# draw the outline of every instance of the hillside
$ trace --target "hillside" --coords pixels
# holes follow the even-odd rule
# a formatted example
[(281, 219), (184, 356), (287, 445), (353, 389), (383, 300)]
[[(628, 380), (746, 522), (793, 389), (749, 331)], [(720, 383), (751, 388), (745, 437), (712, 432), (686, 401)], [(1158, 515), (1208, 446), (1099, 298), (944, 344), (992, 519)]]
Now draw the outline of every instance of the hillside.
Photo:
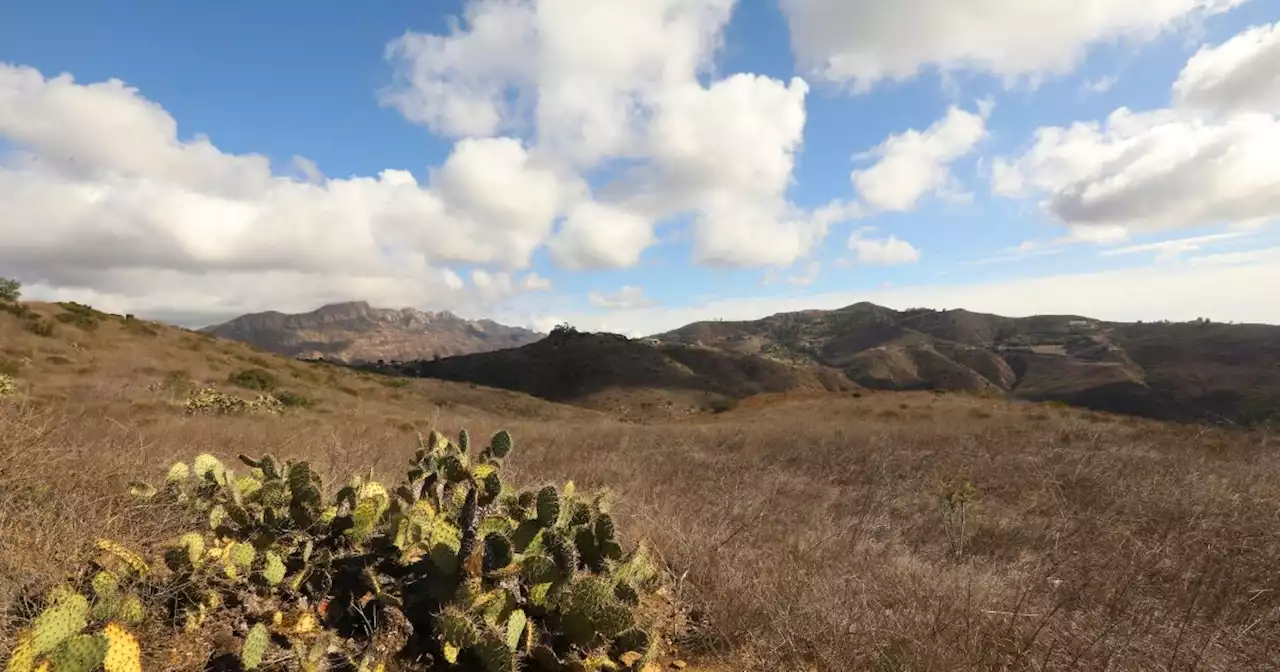
[(758, 356), (683, 345), (656, 345), (614, 334), (558, 331), (543, 340), (518, 348), (446, 358), (434, 361), (422, 360), (393, 365), (367, 366), (367, 370), (400, 375), (469, 382), (492, 387), (519, 391), (549, 400), (609, 411), (631, 417), (690, 413), (708, 410), (724, 410), (743, 398), (764, 393), (839, 391), (858, 387), (839, 372), (821, 367), (794, 365)]
[(275, 311), (245, 315), (222, 324), (206, 327), (200, 331), (221, 337), (248, 343), (265, 350), (302, 359), (325, 359), (351, 363), (443, 357), (515, 347), (539, 340), (543, 334), (517, 327), (505, 326), (489, 320), (467, 320), (448, 312), (425, 312), (410, 308), (398, 309), (373, 308), (366, 302), (358, 301), (327, 305), (308, 313), (286, 314)]
[[(237, 453), (306, 459), (327, 484), (343, 484), (356, 475), (397, 483), (418, 446), (416, 433), (434, 427), (452, 436), (465, 426), (475, 438), (509, 428), (517, 446), (503, 468), (503, 488), (574, 484), (584, 493), (607, 488), (622, 539), (645, 539), (688, 607), (688, 627), (673, 633), (666, 652), (686, 663), (685, 672), (904, 670), (1198, 670), (1212, 672), (1273, 669), (1280, 646), (1280, 536), (1274, 534), (1280, 491), (1280, 454), (1268, 432), (1186, 426), (1030, 402), (924, 391), (787, 392), (753, 395), (723, 413), (635, 422), (510, 391), (440, 380), (392, 378), (321, 363), (297, 361), (225, 339), (67, 304), (0, 305), (0, 384), (0, 424), (0, 664), (4, 664), (46, 593), (94, 557), (93, 539), (108, 538), (155, 558), (192, 522), (177, 511), (138, 503), (127, 494), (132, 480), (160, 481), (173, 462), (208, 452), (245, 475)], [(813, 374), (773, 360), (690, 346), (650, 346), (609, 336), (559, 335), (558, 362), (569, 367), (575, 352), (635, 356), (643, 365), (720, 381), (722, 393), (788, 386)], [(165, 594), (138, 630), (143, 670), (240, 669), (218, 654), (240, 650), (244, 623), (213, 620), (204, 634), (176, 628)], [(182, 401), (205, 384), (246, 399), (268, 391), (292, 402), (280, 414), (214, 415), (184, 413)], [(1164, 352), (1173, 367), (1182, 366), (1181, 339), (1139, 332), (1126, 335), (1131, 352)], [(281, 655), (260, 669), (276, 672), (295, 667)], [(438, 665), (406, 664), (389, 670), (439, 670)], [(555, 370), (533, 366), (526, 380)]]
[(753, 321), (696, 323), (652, 337), (662, 343), (704, 347), (838, 369), (863, 387), (891, 390), (936, 389), (1010, 395), (1027, 400), (1055, 400), (1091, 408), (1173, 420), (1204, 420), (1251, 424), (1280, 417), (1280, 326), (1207, 323), (1112, 323), (1079, 316), (1004, 317), (961, 310), (938, 311), (923, 309), (897, 311), (866, 302), (840, 309), (780, 314)]

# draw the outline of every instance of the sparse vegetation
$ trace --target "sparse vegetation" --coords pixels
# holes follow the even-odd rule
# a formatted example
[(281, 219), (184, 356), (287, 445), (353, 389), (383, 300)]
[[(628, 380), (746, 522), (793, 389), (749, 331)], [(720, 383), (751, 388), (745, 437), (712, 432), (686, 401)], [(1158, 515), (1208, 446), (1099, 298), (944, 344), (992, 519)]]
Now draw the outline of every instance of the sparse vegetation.
[(183, 408), (190, 414), (219, 415), (233, 415), (253, 412), (271, 414), (280, 412), (283, 406), (277, 398), (271, 395), (260, 395), (255, 399), (247, 400), (224, 393), (212, 388), (204, 388), (194, 393), (183, 402)]
[(15, 279), (5, 278), (0, 278), (0, 302), (7, 303), (15, 303), (19, 301), (21, 296), (21, 283)]
[(18, 389), (16, 381), (13, 375), (6, 373), (0, 372), (0, 398), (8, 397), (17, 394)]
[[(0, 349), (20, 365), (22, 395), (0, 402), (0, 666), (64, 580), (89, 601), (82, 643), (107, 635), (92, 578), (97, 574), (95, 539), (110, 539), (148, 561), (154, 574), (118, 581), (116, 596), (136, 595), (145, 607), (143, 620), (128, 626), (143, 670), (203, 670), (210, 659), (233, 670), (248, 641), (251, 662), (266, 630), (260, 669), (296, 665), (293, 611), (303, 593), (288, 587), (302, 556), (288, 545), (296, 529), (264, 546), (194, 633), (162, 606), (181, 604), (199, 614), (198, 603), (170, 588), (165, 557), (184, 534), (199, 530), (207, 551), (228, 546), (201, 515), (159, 493), (143, 504), (128, 495), (129, 481), (206, 452), (230, 468), (237, 453), (290, 455), (320, 477), (325, 510), (337, 502), (333, 486), (399, 481), (414, 453), (413, 427), (471, 428), (486, 437), (506, 426), (521, 444), (502, 464), (503, 490), (536, 492), (548, 482), (612, 490), (618, 536), (646, 539), (654, 563), (672, 570), (671, 594), (688, 606), (687, 627), (666, 646), (698, 672), (873, 670), (1194, 670), (1205, 672), (1270, 669), (1280, 645), (1280, 538), (1274, 531), (1280, 492), (1280, 459), (1271, 430), (1182, 425), (964, 394), (872, 391), (778, 393), (744, 398), (731, 414), (621, 421), (609, 414), (552, 404), (521, 394), (425, 378), (397, 390), (335, 366), (296, 364), (258, 353), (274, 372), (306, 368), (316, 380), (282, 374), (290, 391), (318, 400), (315, 411), (217, 417), (191, 413), (146, 386), (176, 372), (197, 388), (220, 381), (253, 351), (215, 340), (200, 354), (184, 348), (186, 333), (164, 327), (146, 340), (108, 321), (86, 342), (40, 339), (24, 330), (25, 317), (0, 314)], [(384, 592), (367, 601), (333, 598), (323, 610), (355, 622), (339, 650), (358, 664), (376, 640), (356, 614), (375, 613), (379, 631), (405, 586), (381, 571), (395, 546), (341, 539), (324, 542), (375, 561), (369, 567)], [(221, 560), (202, 566), (199, 588), (218, 591), (229, 585)], [(267, 549), (278, 555), (286, 571), (277, 587), (270, 586)], [(615, 392), (617, 405), (650, 401), (640, 389)], [(329, 625), (309, 592), (317, 642)], [(46, 358), (63, 352), (88, 372), (79, 374)], [(400, 660), (386, 668), (429, 669), (423, 660)], [(434, 635), (432, 616), (405, 641)], [(236, 467), (234, 482), (255, 476), (254, 466)], [(54, 315), (58, 306), (30, 304), (33, 314)], [(335, 578), (357, 562), (339, 554)], [(232, 490), (212, 487), (224, 508)], [(455, 528), (456, 498), (445, 507)]]
[(271, 391), (277, 387), (278, 381), (274, 374), (262, 368), (252, 368), (234, 372), (228, 378), (228, 382), (241, 388), (260, 391)]
[(278, 390), (273, 395), (285, 408), (311, 408), (316, 405), (317, 400), (304, 394), (287, 390)]

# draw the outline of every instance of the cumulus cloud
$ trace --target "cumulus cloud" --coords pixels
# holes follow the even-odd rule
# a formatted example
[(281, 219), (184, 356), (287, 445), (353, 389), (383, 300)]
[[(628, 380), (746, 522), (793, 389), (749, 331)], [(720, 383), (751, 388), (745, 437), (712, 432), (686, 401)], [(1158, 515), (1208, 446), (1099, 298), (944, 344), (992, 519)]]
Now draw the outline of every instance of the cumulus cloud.
[[(424, 185), (406, 170), (385, 170), (375, 177), (326, 178), (312, 162), (295, 159), (292, 166), (303, 173), (300, 179), (274, 173), (267, 157), (223, 153), (207, 137), (179, 138), (176, 121), (162, 108), (119, 80), (80, 84), (67, 74), (48, 78), (33, 68), (0, 64), (0, 134), (13, 149), (0, 162), (0, 262), (30, 285), (90, 292), (112, 306), (142, 295), (179, 297), (222, 296), (218, 306), (199, 299), (182, 304), (231, 313), (267, 308), (307, 308), (310, 303), (356, 297), (408, 306), (434, 302), (457, 308), (516, 289), (510, 282), (488, 285), (478, 298), (447, 266), (455, 263), (488, 264), (509, 270), (526, 266), (533, 251), (551, 231), (555, 214), (576, 190), (532, 157), (518, 140), (502, 138), (464, 139)], [(163, 286), (155, 281), (156, 272), (167, 274)]]
[(866, 155), (878, 158), (870, 168), (853, 172), (851, 177), (854, 187), (870, 207), (885, 211), (904, 211), (913, 209), (921, 198), (928, 194), (949, 188), (954, 183), (950, 168), (953, 162), (970, 153), (987, 134), (985, 119), (991, 108), (985, 104), (978, 114), (952, 106), (944, 117), (922, 132), (914, 129), (891, 136)]
[(901, 0), (893, 3), (870, 0), (781, 0), (780, 4), (789, 22), (792, 47), (801, 68), (814, 76), (865, 92), (879, 80), (908, 79), (931, 67), (945, 72), (966, 69), (991, 73), (1011, 81), (1018, 78), (1068, 73), (1080, 62), (1091, 45), (1123, 39), (1138, 43), (1241, 4), (1247, 0), (973, 0)]
[(650, 306), (653, 302), (646, 296), (643, 287), (628, 285), (620, 288), (616, 292), (609, 293), (591, 292), (588, 296), (589, 305), (600, 308), (619, 309), (632, 309)]
[(884, 238), (868, 237), (874, 231), (874, 227), (862, 227), (851, 234), (847, 243), (847, 248), (855, 253), (856, 263), (864, 265), (877, 265), (882, 266), (908, 264), (918, 261), (921, 255), (920, 251), (907, 242), (903, 241), (892, 235)]
[(508, 133), (527, 138), (533, 155), (582, 179), (604, 174), (599, 194), (580, 193), (550, 245), (553, 261), (567, 268), (615, 268), (636, 265), (645, 249), (656, 243), (655, 226), (683, 215), (691, 221), (695, 263), (730, 266), (785, 264), (804, 257), (824, 236), (832, 218), (797, 207), (786, 198), (805, 127), (807, 84), (798, 77), (787, 82), (746, 72), (719, 78), (710, 72), (735, 0), (630, 0), (604, 3), (575, 0), (470, 0), (464, 22), (445, 35), (407, 33), (388, 46), (388, 57), (399, 72), (395, 85), (383, 92), (383, 101), (435, 131), (462, 137)]
[(1280, 124), (1279, 109), (1272, 101), (1280, 100), (1273, 64), (1277, 41), (1275, 26), (1250, 29), (1221, 45), (1203, 48), (1189, 60), (1174, 86), (1173, 106), (1142, 112), (1120, 107), (1101, 122), (1078, 122), (1069, 126), (1039, 128), (1030, 147), (1018, 157), (995, 160), (992, 172), (993, 191), (1006, 196), (1041, 195), (1044, 209), (1065, 225), (1145, 231), (1205, 225), (1263, 221), (1280, 216)]
[(1273, 114), (1280, 111), (1280, 22), (1270, 25), (1257, 26), (1246, 30), (1220, 45), (1207, 45), (1200, 48), (1183, 69), (1173, 87), (1175, 106), (1213, 112), (1254, 111)]

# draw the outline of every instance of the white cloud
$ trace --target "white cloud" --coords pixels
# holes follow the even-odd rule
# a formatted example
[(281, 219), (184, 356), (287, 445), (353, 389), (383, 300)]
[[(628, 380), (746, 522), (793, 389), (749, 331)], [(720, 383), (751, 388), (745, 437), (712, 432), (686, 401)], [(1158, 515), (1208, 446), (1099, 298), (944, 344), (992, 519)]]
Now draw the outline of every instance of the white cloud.
[(1273, 158), (1280, 154), (1280, 119), (1259, 113), (1240, 113), (1217, 122), (1188, 116), (1171, 109), (1138, 114), (1122, 107), (1103, 123), (1078, 123), (1066, 128), (1039, 128), (1033, 147), (1013, 161), (998, 159), (993, 168), (993, 189), (1009, 197), (1044, 192), (1046, 210), (1065, 224), (1081, 226), (1118, 226), (1137, 231), (1165, 229), (1280, 216), (1280, 163)]
[(920, 0), (885, 2), (872, 0), (780, 0), (789, 22), (792, 48), (802, 69), (826, 80), (847, 84), (857, 91), (864, 91), (880, 80), (912, 78), (930, 66), (942, 71), (973, 70), (988, 72), (1011, 81), (1022, 76), (1036, 77), (1069, 72), (1079, 63), (1090, 46), (1122, 39), (1137, 43), (1242, 3), (1246, 0)]
[(1097, 94), (1109, 92), (1118, 83), (1119, 79), (1117, 75), (1108, 75), (1083, 83), (1083, 89), (1091, 93)]
[(524, 275), (520, 282), (522, 288), (529, 291), (543, 291), (550, 290), (553, 285), (551, 280), (534, 272), (531, 272)]
[(1103, 122), (1078, 122), (1066, 127), (1038, 128), (1032, 146), (1015, 159), (996, 159), (992, 168), (993, 192), (1007, 196), (1043, 195), (1042, 207), (1059, 221), (1071, 226), (1147, 231), (1217, 224), (1241, 225), (1280, 217), (1280, 122), (1280, 77), (1271, 66), (1280, 52), (1280, 30), (1274, 26), (1248, 29), (1222, 45), (1201, 48), (1188, 62), (1174, 86), (1174, 106), (1143, 113), (1120, 107)]
[(796, 207), (786, 199), (804, 130), (807, 84), (798, 78), (788, 82), (746, 73), (719, 78), (709, 73), (735, 0), (621, 0), (603, 3), (580, 0), (470, 0), (465, 22), (445, 35), (406, 34), (391, 44), (387, 54), (399, 71), (396, 85), (383, 93), (384, 101), (436, 131), (462, 136), (513, 132), (529, 138), (533, 156), (583, 179), (626, 161), (627, 168), (601, 186), (601, 197), (581, 193), (551, 247), (555, 262), (569, 268), (612, 268), (635, 265), (646, 248), (655, 243), (654, 225), (681, 215), (691, 215), (695, 262), (731, 266), (785, 264), (804, 257), (825, 234), (829, 220)]
[(1201, 47), (1185, 66), (1173, 87), (1175, 105), (1179, 107), (1215, 112), (1254, 111), (1272, 114), (1280, 113), (1280, 22), (1267, 26), (1257, 26), (1240, 33), (1221, 45)]
[(548, 243), (552, 257), (558, 265), (568, 268), (621, 268), (637, 265), (644, 250), (656, 242), (653, 222), (648, 218), (630, 211), (623, 207), (597, 202), (585, 201), (571, 209), (559, 232)]
[(885, 238), (870, 238), (866, 236), (875, 229), (871, 227), (863, 227), (851, 233), (846, 246), (855, 253), (857, 263), (864, 265), (877, 265), (882, 266), (908, 264), (918, 261), (921, 255), (920, 251), (910, 244), (891, 235)]
[(985, 118), (990, 109), (989, 103), (979, 115), (952, 106), (945, 116), (923, 131), (911, 130), (891, 136), (867, 154), (878, 157), (878, 161), (868, 169), (853, 172), (850, 179), (864, 201), (874, 208), (887, 211), (904, 211), (913, 209), (921, 198), (927, 194), (949, 188), (953, 181), (949, 165), (969, 153), (987, 135)]
[(1251, 235), (1255, 232), (1241, 231), (1211, 234), (1173, 239), (1121, 247), (1105, 250), (1099, 254), (1103, 256), (1112, 256), (1156, 252), (1162, 260), (1174, 258), (1184, 253), (1197, 251), (1215, 244)]
[(591, 292), (588, 297), (588, 301), (593, 307), (615, 309), (629, 309), (642, 308), (652, 305), (652, 301), (646, 296), (642, 287), (629, 285), (619, 288), (616, 292), (609, 293)]
[[(146, 296), (182, 297), (181, 306), (234, 313), (270, 308), (315, 308), (303, 304), (357, 298), (393, 305), (437, 305), (463, 310), (500, 297), (493, 288), (515, 291), (512, 285), (492, 284), (479, 296), (446, 267), (452, 263), (489, 264), (504, 268), (521, 268), (548, 233), (561, 203), (575, 197), (578, 188), (532, 158), (517, 139), (464, 139), (424, 186), (405, 170), (384, 170), (377, 177), (325, 178), (314, 163), (296, 158), (292, 163), (302, 180), (274, 174), (265, 156), (225, 154), (204, 137), (178, 138), (176, 121), (163, 109), (117, 79), (81, 85), (68, 74), (50, 78), (31, 68), (0, 64), (0, 135), (13, 149), (0, 164), (0, 263), (31, 285), (92, 293), (115, 306), (131, 295), (139, 306), (155, 305)], [(216, 304), (186, 296), (223, 295)], [(167, 274), (162, 292), (155, 274)]]

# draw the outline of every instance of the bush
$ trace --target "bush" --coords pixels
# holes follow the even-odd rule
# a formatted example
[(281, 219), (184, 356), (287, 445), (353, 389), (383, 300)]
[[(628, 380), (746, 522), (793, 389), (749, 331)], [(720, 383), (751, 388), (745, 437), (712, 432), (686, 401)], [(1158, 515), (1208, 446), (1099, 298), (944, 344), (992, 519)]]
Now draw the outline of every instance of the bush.
[(501, 480), (503, 462), (513, 448), (510, 433), (499, 431), (482, 450), (472, 451), (465, 430), (454, 443), (433, 431), (411, 459), (404, 483), (393, 489), (358, 475), (331, 496), (307, 462), (240, 455), (250, 471), (238, 477), (214, 456), (202, 453), (191, 464), (173, 464), (162, 487), (135, 482), (130, 489), (140, 499), (185, 507), (198, 522), (151, 561), (106, 539), (97, 542), (100, 555), (91, 566), (48, 594), (42, 612), (20, 635), (8, 669), (44, 669), (45, 662), (75, 658), (88, 671), (115, 657), (108, 670), (136, 670), (141, 647), (125, 624), (181, 624), (185, 637), (209, 641), (211, 634), (230, 629), (232, 650), (213, 651), (212, 659), (238, 658), (240, 669), (455, 669), (476, 671), (650, 669), (677, 621), (666, 580), (643, 543), (625, 553), (603, 495), (578, 494), (572, 484), (517, 492)]
[(284, 390), (282, 390), (275, 393), (274, 395), (284, 407), (295, 408), (312, 408), (317, 403), (315, 399), (300, 393)]
[(14, 303), (18, 302), (21, 296), (21, 285), (19, 281), (7, 278), (0, 278), (0, 302), (10, 303)]
[(56, 315), (55, 319), (62, 323), (75, 326), (85, 331), (96, 331), (99, 325), (98, 321), (93, 315), (80, 312), (64, 312)]
[(228, 382), (245, 389), (264, 391), (269, 391), (275, 388), (278, 384), (276, 377), (270, 372), (261, 368), (250, 368), (233, 373), (228, 378)]
[(17, 376), (22, 367), (21, 362), (6, 358), (0, 356), (0, 375)]
[(223, 393), (211, 388), (204, 388), (191, 395), (182, 405), (188, 414), (225, 415), (232, 415), (252, 412), (275, 413), (281, 412), (283, 406), (278, 399), (269, 394), (259, 395), (255, 400), (246, 400)]
[(43, 337), (50, 337), (55, 333), (55, 328), (53, 323), (37, 317), (26, 321), (23, 326), (30, 332)]
[(13, 375), (5, 373), (0, 373), (0, 398), (16, 395), (18, 391), (17, 383)]

